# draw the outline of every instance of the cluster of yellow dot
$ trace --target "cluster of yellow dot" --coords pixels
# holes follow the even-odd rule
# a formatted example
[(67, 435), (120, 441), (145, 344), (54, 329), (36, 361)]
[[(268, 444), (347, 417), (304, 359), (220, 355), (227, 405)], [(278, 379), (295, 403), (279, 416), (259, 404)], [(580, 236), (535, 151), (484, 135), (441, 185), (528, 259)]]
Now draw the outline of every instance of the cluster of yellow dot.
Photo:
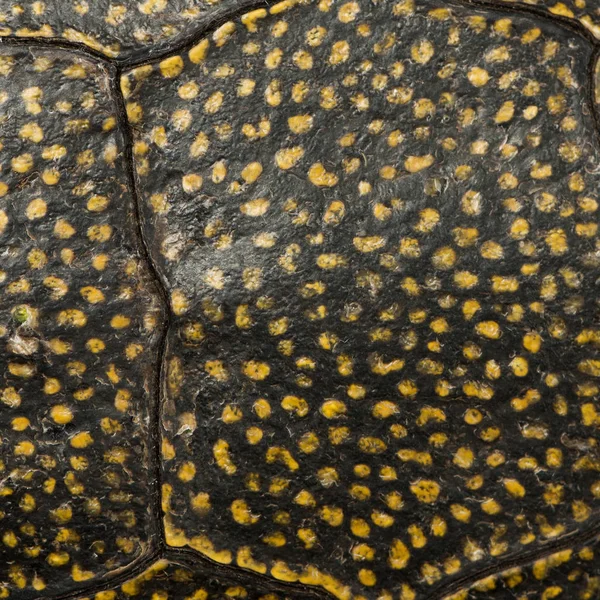
[[(291, 228), (310, 232), (282, 250), (275, 260), (282, 277), (312, 269), (315, 280), (298, 282), (299, 297), (318, 303), (303, 314), (268, 317), (282, 303), (267, 293), (270, 276), (260, 261), (235, 275), (220, 264), (238, 264), (234, 219), (210, 218), (203, 224), (205, 265), (199, 266), (204, 298), (183, 287), (172, 289), (172, 305), (184, 344), (202, 348), (209, 328), (216, 336), (234, 321), (236, 330), (257, 332), (264, 322), (281, 356), (294, 361), (298, 390), (273, 401), (264, 397), (225, 405), (212, 454), (217, 468), (244, 481), (244, 492), (266, 492), (281, 500), (289, 495), (290, 479), (249, 472), (229, 430), (238, 422), (250, 447), (260, 447), (270, 438), (269, 422), (289, 413), (288, 426), (317, 410), (324, 419), (323, 431), (304, 432), (293, 448), (271, 444), (261, 453), (267, 465), (279, 465), (297, 480), (302, 474), (303, 460), (328, 442), (331, 448), (354, 442), (365, 459), (352, 470), (357, 481), (342, 481), (337, 466), (325, 465), (315, 473), (322, 487), (347, 486), (351, 500), (375, 506), (369, 520), (319, 500), (314, 490), (303, 489), (291, 498), (292, 504), (313, 511), (294, 534), (308, 551), (321, 545), (318, 527), (348, 524), (355, 539), (350, 552), (357, 565), (357, 579), (366, 589), (378, 584), (373, 562), (401, 570), (431, 539), (461, 530), (476, 519), (468, 502), (454, 502), (419, 523), (419, 515), (382, 551), (377, 534), (406, 520), (396, 515), (409, 502), (442, 506), (443, 484), (430, 474), (444, 452), (457, 473), (464, 473), (464, 495), (475, 499), (485, 519), (496, 524), (488, 541), (465, 536), (456, 554), (418, 565), (418, 576), (430, 586), (483, 558), (496, 557), (539, 539), (556, 537), (591, 518), (593, 500), (600, 497), (598, 480), (565, 507), (571, 465), (576, 472), (598, 471), (593, 436), (584, 442), (589, 447), (572, 466), (548, 424), (536, 418), (544, 395), (552, 395), (555, 417), (578, 419), (591, 437), (600, 420), (593, 402), (598, 386), (586, 378), (600, 375), (600, 363), (584, 353), (600, 336), (593, 327), (569, 331), (568, 320), (553, 314), (548, 305), (567, 292), (566, 315), (583, 312), (582, 276), (578, 262), (566, 260), (577, 248), (597, 246), (596, 201), (593, 178), (583, 167), (582, 121), (568, 100), (579, 83), (561, 52), (562, 41), (545, 35), (538, 26), (523, 27), (507, 17), (491, 21), (477, 14), (457, 21), (447, 8), (433, 8), (426, 14), (431, 23), (446, 24), (446, 48), (458, 48), (471, 31), (493, 40), (479, 62), (462, 74), (457, 60), (447, 56), (444, 65), (432, 67), (441, 51), (429, 38), (411, 40), (406, 60), (389, 60), (383, 73), (361, 49), (361, 62), (331, 85), (308, 73), (325, 63), (334, 69), (352, 61), (354, 36), (382, 61), (389, 59), (401, 35), (370, 26), (363, 3), (319, 1), (297, 49), (285, 35), (303, 23), (299, 15), (285, 19), (285, 11), (300, 3), (289, 0), (225, 24), (187, 53), (134, 69), (121, 80), (130, 120), (138, 134), (134, 148), (136, 167), (146, 191), (148, 206), (167, 232), (158, 240), (170, 274), (185, 250), (176, 216), (178, 200), (204, 193), (229, 197), (244, 218), (263, 225), (281, 206)], [(443, 184), (436, 176), (424, 180), (424, 197), (433, 199), (408, 222), (410, 233), (396, 242), (386, 235), (357, 234), (335, 252), (318, 253), (314, 265), (303, 264), (304, 244), (317, 249), (336, 231), (351, 227), (347, 213), (362, 197), (376, 224), (394, 223), (409, 201), (375, 192), (378, 182), (391, 186), (414, 174), (424, 177), (438, 167), (433, 152), (402, 156), (402, 143), (409, 138), (427, 146), (437, 131), (426, 123), (438, 111), (458, 103), (454, 92), (442, 93), (439, 106), (414, 88), (407, 70), (415, 80), (465, 78), (473, 95), (490, 89), (505, 99), (485, 122), (474, 108), (456, 108), (457, 131), (481, 128), (482, 137), (468, 143), (451, 136), (438, 140), (450, 163), (455, 152), (470, 157), (454, 168), (452, 185), (463, 188), (451, 229), (452, 243), (431, 249), (444, 224), (435, 200)], [(413, 120), (413, 131), (396, 129), (382, 117), (366, 123), (369, 136), (384, 136), (387, 147), (402, 158), (395, 164), (370, 165), (350, 197), (328, 201), (321, 215), (299, 197), (280, 200), (251, 196), (267, 172), (292, 172), (315, 188), (334, 191), (365, 166), (359, 156), (348, 156), (331, 168), (324, 158), (302, 167), (309, 154), (304, 139), (326, 125), (328, 112), (342, 109), (367, 116), (378, 93), (395, 110), (405, 110)], [(217, 492), (203, 487), (206, 456), (185, 460), (174, 439), (163, 439), (163, 457), (178, 479), (163, 486), (169, 544), (189, 544), (220, 562), (231, 562), (281, 579), (323, 586), (343, 599), (350, 594), (348, 584), (313, 566), (299, 573), (281, 559), (266, 565), (263, 545), (221, 550), (206, 536), (189, 537), (168, 515), (173, 495), (183, 496), (200, 518), (223, 508)], [(343, 421), (354, 413), (355, 401), (368, 401), (375, 384), (353, 380), (362, 359), (345, 349), (347, 335), (328, 329), (316, 332), (313, 351), (299, 348), (293, 334), (295, 321), (318, 325), (333, 316), (362, 327), (368, 344), (390, 347), (390, 354), (370, 351), (367, 361), (373, 377), (398, 376), (397, 391), (402, 399), (372, 402), (373, 423), (390, 422), (385, 438), (351, 431)], [(545, 452), (542, 460), (504, 444), (503, 429), (513, 425), (497, 422), (491, 400), (498, 401), (506, 381), (529, 381), (549, 341), (582, 348), (576, 408), (558, 390), (567, 376), (558, 370), (508, 399), (514, 414), (524, 421), (517, 434)], [(365, 324), (361, 302), (348, 302), (340, 314), (333, 314), (325, 298), (335, 287), (334, 273), (357, 266), (362, 257), (377, 256), (382, 272), (356, 268), (355, 285), (375, 299), (391, 286), (401, 291), (409, 309), (396, 302), (378, 308), (377, 323)], [(438, 401), (459, 395), (469, 401), (457, 426), (473, 432), (473, 443), (454, 448), (448, 433), (436, 430), (427, 437), (429, 448), (414, 448), (402, 441), (412, 433), (397, 417), (408, 414), (417, 431), (450, 423), (452, 410), (428, 397), (427, 406), (404, 404), (420, 398), (420, 382), (429, 375)], [(200, 363), (208, 380), (226, 386), (244, 377), (267, 395), (274, 365), (261, 359), (227, 360), (217, 356)], [(316, 408), (304, 397), (325, 353), (334, 353), (339, 377), (348, 377), (345, 399), (327, 398)], [(390, 284), (403, 262), (422, 261), (441, 277), (450, 272), (458, 297), (449, 292), (433, 300), (425, 297), (440, 289), (439, 281), (400, 276), (398, 287)], [(377, 459), (392, 446), (403, 470), (415, 475), (409, 483), (410, 500), (396, 490), (376, 499), (367, 479), (374, 474), (383, 482), (401, 482), (398, 468)], [(485, 195), (499, 195), (508, 225), (487, 241), (475, 225), (485, 212)], [(537, 160), (516, 175), (515, 157), (549, 145), (537, 124), (543, 119), (554, 123), (558, 132), (553, 160)], [(526, 76), (510, 61), (525, 46), (558, 84), (548, 94), (544, 82)], [(243, 527), (261, 524), (263, 507), (238, 497), (228, 506), (230, 518)], [(466, 325), (460, 365), (444, 363), (455, 316), (443, 316), (453, 308)], [(281, 530), (295, 521), (290, 511), (280, 510), (272, 518), (279, 528), (263, 534), (260, 542), (281, 552), (291, 542)], [(169, 169), (166, 153), (181, 150), (178, 189), (154, 189), (154, 173)], [(176, 356), (169, 362), (168, 385), (171, 398), (185, 397), (186, 364)], [(494, 191), (467, 188), (491, 157), (502, 166)], [(235, 151), (245, 162), (234, 170), (227, 159), (211, 161), (211, 149), (233, 139), (242, 140)], [(552, 516), (513, 514), (512, 505), (538, 493)], [(515, 122), (529, 127), (522, 145), (485, 139), (486, 129), (494, 137)], [(270, 163), (249, 159), (254, 147), (283, 133), (286, 146), (275, 148)], [(251, 292), (266, 292), (252, 301), (232, 308), (215, 299), (240, 286)], [(175, 105), (156, 122), (153, 85), (172, 92)], [(349, 130), (336, 140), (337, 150), (359, 154), (362, 131)], [(264, 98), (263, 109), (250, 120), (235, 108), (236, 98)], [(229, 43), (240, 49), (240, 60), (255, 67), (239, 74), (233, 59), (221, 63), (218, 51)], [(258, 230), (251, 239), (257, 250), (277, 249), (279, 232)], [(493, 274), (495, 268), (515, 246), (523, 260), (511, 275)], [(460, 256), (473, 251), (489, 277), (459, 267)], [(172, 430), (193, 432), (199, 427), (194, 412), (182, 412)], [(285, 132), (274, 131), (269, 114), (293, 106)], [(416, 9), (412, 0), (403, 0), (390, 7), (395, 18), (410, 17)], [(337, 39), (319, 21), (318, 12), (349, 28)], [(483, 358), (519, 331), (505, 359)], [(554, 192), (557, 166), (568, 166), (564, 195)], [(530, 474), (542, 469), (557, 473), (553, 483), (535, 483)], [(518, 292), (534, 285), (540, 299), (522, 305)], [(533, 182), (538, 189), (531, 201), (522, 198), (518, 188)], [(261, 34), (242, 43), (236, 36), (243, 30)], [(414, 599), (416, 592), (404, 583), (401, 600)], [(399, 356), (397, 326), (403, 319), (410, 327), (400, 338)], [(401, 377), (411, 363), (419, 377)], [(538, 230), (550, 214), (557, 224)], [(423, 354), (418, 360), (405, 358), (415, 349)], [(548, 273), (548, 258), (561, 264)], [(530, 327), (546, 315), (546, 327)], [(260, 67), (266, 80), (251, 77)], [(182, 482), (201, 491), (180, 490)], [(555, 516), (560, 506), (567, 524)], [(299, 77), (285, 88), (287, 77)], [(493, 475), (476, 472), (480, 465)], [(491, 448), (479, 454), (482, 442)], [(291, 71), (283, 67), (291, 56)], [(312, 226), (320, 219), (322, 232)]]
[[(90, 549), (82, 558), (120, 553), (124, 556), (139, 551), (140, 541), (135, 533), (137, 517), (129, 506), (132, 496), (126, 471), (131, 460), (131, 413), (140, 407), (134, 388), (143, 386), (144, 353), (155, 326), (142, 269), (136, 257), (113, 242), (112, 212), (122, 231), (132, 209), (131, 199), (124, 196), (125, 179), (116, 175), (122, 168), (115, 165), (119, 153), (114, 132), (116, 124), (112, 105), (103, 106), (99, 90), (107, 85), (92, 65), (57, 53), (17, 51), (0, 55), (1, 79), (12, 82), (0, 91), (0, 111), (16, 121), (16, 136), (0, 141), (0, 160), (6, 166), (0, 181), (0, 246), (12, 249), (11, 265), (0, 271), (1, 318), (0, 325), (1, 362), (0, 419), (5, 430), (0, 468), (0, 496), (10, 503), (0, 507), (0, 555), (9, 580), (0, 583), (0, 597), (9, 597), (11, 588), (33, 587), (37, 592), (65, 578), (59, 570), (50, 582), (30, 565), (43, 561), (52, 567), (68, 569), (73, 581), (86, 581), (97, 574), (77, 563), (79, 544)], [(92, 519), (108, 518), (116, 539), (104, 540), (105, 523), (93, 539), (70, 524), (78, 519), (87, 524)], [(68, 143), (74, 134), (84, 134), (96, 144), (85, 144), (75, 153)], [(106, 491), (102, 499), (86, 490), (88, 479), (96, 489), (100, 480)], [(20, 88), (32, 72), (37, 85)], [(90, 423), (92, 406), (98, 412)], [(134, 238), (136, 230), (129, 226), (129, 234)], [(100, 464), (94, 462), (100, 450)]]
[[(58, 0), (36, 0), (30, 3), (14, 3), (0, 12), (0, 36), (7, 36), (47, 38), (62, 36), (67, 40), (85, 45), (110, 57), (116, 57), (136, 46), (148, 46), (166, 40), (173, 40), (193, 27), (194, 23), (209, 10), (218, 5), (221, 0), (208, 0), (184, 5), (176, 0), (124, 0), (116, 4), (111, 3), (104, 6), (84, 0), (69, 0), (68, 5), (70, 12), (65, 10), (61, 3), (61, 12), (56, 11), (54, 4)], [(550, 14), (577, 20), (596, 37), (600, 39), (600, 22), (593, 9), (593, 0), (569, 0), (565, 2), (550, 0), (516, 0), (520, 3), (547, 9)], [(512, 4), (515, 0), (504, 0)], [(55, 20), (56, 15), (60, 15), (60, 19)]]
[(494, 595), (494, 591), (503, 588), (511, 590), (511, 596), (519, 600), (535, 599), (544, 600), (551, 600), (555, 598), (565, 598), (583, 600), (594, 600), (600, 591), (600, 572), (597, 565), (599, 551), (597, 545), (564, 550), (538, 560), (528, 567), (517, 567), (503, 572), (500, 576), (494, 575), (477, 582), (469, 588), (448, 596), (443, 600), (476, 600), (480, 598), (487, 598)]
[[(553, 0), (517, 0), (524, 4), (541, 8), (546, 9), (550, 14), (577, 20), (580, 23), (595, 37), (600, 39), (600, 20), (598, 16), (598, 11), (595, 0), (566, 0), (565, 2)], [(514, 2), (514, 0), (503, 0), (506, 2)]]
[(11, 36), (37, 38), (47, 38), (62, 37), (68, 41), (78, 43), (98, 51), (111, 58), (123, 56), (133, 50), (169, 40), (173, 40), (194, 28), (194, 23), (212, 7), (216, 7), (222, 0), (197, 0), (192, 3), (179, 0), (124, 0), (114, 3), (85, 0), (36, 0), (32, 2), (16, 3), (0, 7), (0, 37)]
[(275, 593), (267, 593), (261, 594), (248, 585), (233, 584), (229, 585), (225, 581), (221, 580), (216, 583), (212, 581), (208, 584), (203, 583), (204, 576), (189, 569), (181, 567), (164, 559), (155, 563), (140, 575), (127, 581), (117, 589), (98, 592), (92, 596), (88, 596), (79, 600), (124, 600), (134, 597), (150, 598), (156, 600), (244, 600), (250, 598), (254, 600), (282, 600), (283, 597)]

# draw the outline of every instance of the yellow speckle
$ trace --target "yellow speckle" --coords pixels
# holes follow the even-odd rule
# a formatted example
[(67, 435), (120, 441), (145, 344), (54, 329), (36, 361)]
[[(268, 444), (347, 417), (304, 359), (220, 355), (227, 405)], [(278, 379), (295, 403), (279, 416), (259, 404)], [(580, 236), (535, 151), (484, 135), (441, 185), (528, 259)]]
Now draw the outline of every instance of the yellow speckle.
[(552, 175), (553, 170), (551, 165), (549, 164), (535, 163), (532, 167), (530, 172), (532, 179), (546, 179)]
[(434, 157), (429, 154), (422, 156), (410, 156), (406, 159), (404, 164), (407, 171), (411, 173), (415, 173), (425, 169), (431, 166), (434, 162)]
[(289, 148), (280, 150), (276, 153), (275, 157), (275, 161), (277, 165), (280, 169), (286, 170), (291, 168), (297, 164), (304, 154), (304, 149), (300, 146), (296, 146)]
[(232, 502), (230, 509), (234, 520), (238, 523), (242, 525), (250, 525), (256, 523), (260, 517), (252, 514), (249, 507), (245, 501), (240, 499), (237, 499)]
[(389, 553), (388, 560), (389, 566), (393, 569), (404, 569), (408, 564), (410, 557), (410, 552), (405, 544), (400, 540), (397, 539), (392, 542)]
[(282, 408), (287, 411), (294, 412), (297, 416), (302, 417), (307, 415), (309, 411), (309, 407), (307, 402), (303, 398), (289, 395), (284, 397), (281, 403)]
[(471, 84), (476, 87), (480, 87), (484, 86), (488, 83), (489, 79), (489, 74), (486, 70), (479, 67), (474, 67), (468, 71), (467, 76)]
[(210, 44), (209, 40), (205, 39), (196, 45), (189, 51), (188, 55), (192, 63), (197, 64), (201, 62), (206, 58)]
[(33, 158), (31, 154), (23, 154), (11, 159), (11, 164), (12, 170), (18, 173), (25, 173), (29, 171), (33, 166)]
[(430, 480), (420, 480), (410, 484), (410, 489), (420, 502), (427, 503), (432, 503), (436, 501), (440, 492), (440, 487), (437, 482)]
[(313, 125), (313, 119), (312, 115), (308, 114), (303, 114), (301, 115), (296, 115), (288, 118), (288, 126), (290, 130), (294, 133), (299, 134), (305, 133), (311, 129)]
[(260, 8), (247, 13), (242, 16), (240, 20), (245, 25), (249, 32), (256, 32), (258, 29), (257, 21), (266, 17), (268, 13), (265, 8)]
[(500, 327), (498, 323), (494, 321), (484, 321), (477, 324), (475, 328), (476, 332), (480, 335), (487, 338), (492, 339), (499, 339), (501, 336), (501, 331)]
[(242, 368), (242, 372), (248, 377), (256, 381), (261, 381), (267, 378), (270, 373), (270, 369), (269, 365), (263, 362), (252, 360), (243, 363)]
[(31, 123), (24, 124), (20, 130), (19, 135), (22, 139), (28, 140), (34, 143), (40, 143), (44, 137), (43, 131), (40, 126), (36, 123), (31, 122)]
[(240, 210), (245, 215), (252, 217), (259, 217), (264, 215), (267, 211), (270, 205), (270, 201), (265, 198), (256, 198), (258, 199), (251, 200), (241, 205)]
[(123, 329), (128, 327), (131, 323), (131, 319), (124, 315), (115, 315), (111, 320), (110, 325), (115, 329)]
[(380, 236), (366, 236), (364, 237), (355, 237), (353, 241), (354, 245), (359, 252), (368, 253), (380, 249), (384, 247), (386, 243), (386, 239)]
[(560, 255), (566, 253), (568, 249), (568, 245), (566, 233), (561, 229), (557, 228), (548, 232), (545, 238), (545, 241), (549, 248), (552, 254), (556, 255)]
[(495, 118), (495, 122), (499, 124), (509, 122), (513, 118), (515, 110), (513, 101), (505, 101), (496, 114)]
[(336, 185), (338, 181), (338, 177), (333, 173), (328, 172), (321, 163), (315, 163), (310, 168), (308, 174), (309, 181), (314, 185), (318, 187), (332, 187)]
[(223, 440), (218, 440), (213, 447), (213, 455), (219, 467), (229, 475), (232, 475), (236, 473), (237, 469), (231, 458), (229, 450), (229, 444)]
[(190, 503), (195, 512), (199, 514), (203, 515), (207, 513), (211, 510), (211, 503), (209, 493), (201, 492), (193, 496)]
[(80, 449), (85, 448), (93, 443), (93, 439), (89, 432), (82, 432), (72, 437), (70, 441), (70, 445), (74, 448)]
[(425, 64), (430, 61), (434, 54), (434, 48), (432, 44), (427, 40), (421, 40), (421, 41), (413, 45), (411, 49), (411, 55), (414, 61), (420, 64)]
[(187, 483), (193, 480), (195, 476), (196, 472), (196, 466), (191, 462), (187, 461), (182, 463), (179, 467), (177, 471), (177, 477), (182, 481)]
[(521, 498), (525, 496), (525, 488), (520, 484), (518, 480), (514, 479), (505, 479), (503, 483), (505, 488), (510, 495), (516, 498)]
[(86, 571), (82, 569), (79, 565), (75, 564), (72, 569), (71, 574), (73, 581), (79, 582), (86, 581), (94, 577), (94, 573), (90, 571)]
[(99, 289), (92, 286), (88, 286), (81, 288), (80, 293), (85, 300), (91, 304), (95, 304), (103, 302), (105, 299), (104, 295)]

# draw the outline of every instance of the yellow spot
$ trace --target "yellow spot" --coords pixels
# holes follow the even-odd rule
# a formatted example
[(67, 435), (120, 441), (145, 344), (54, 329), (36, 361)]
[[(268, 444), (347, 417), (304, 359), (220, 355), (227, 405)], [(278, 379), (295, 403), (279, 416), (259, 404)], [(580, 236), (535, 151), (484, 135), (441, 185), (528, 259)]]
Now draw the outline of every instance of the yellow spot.
[(409, 156), (405, 161), (404, 165), (406, 170), (411, 173), (415, 173), (425, 169), (429, 167), (434, 163), (434, 159), (433, 155), (428, 154), (423, 156)]
[(510, 495), (516, 498), (521, 498), (525, 496), (525, 488), (515, 479), (505, 479), (503, 482), (505, 488)]
[(260, 176), (263, 170), (262, 165), (258, 162), (249, 163), (242, 171), (241, 174), (246, 183), (252, 183), (256, 181)]
[(361, 451), (368, 454), (379, 454), (383, 452), (387, 449), (387, 445), (381, 439), (374, 437), (361, 437), (358, 442), (358, 446)]
[(361, 252), (365, 253), (369, 253), (384, 247), (386, 243), (386, 239), (380, 236), (366, 236), (364, 237), (356, 237), (353, 239), (354, 247)]
[(291, 168), (297, 164), (304, 154), (304, 149), (300, 146), (297, 146), (279, 150), (275, 155), (275, 161), (278, 167), (283, 170), (286, 170)]
[(250, 509), (245, 501), (241, 499), (238, 499), (233, 501), (230, 507), (231, 512), (234, 520), (238, 523), (242, 525), (250, 525), (256, 523), (260, 517), (251, 513)]
[(298, 417), (303, 417), (307, 415), (309, 411), (309, 407), (307, 402), (302, 398), (297, 396), (293, 396), (289, 395), (284, 397), (281, 403), (282, 408), (287, 411), (295, 413)]
[(468, 71), (467, 76), (471, 84), (476, 87), (481, 87), (486, 85), (489, 80), (489, 74), (486, 70), (479, 67), (474, 67)]
[(183, 190), (187, 193), (193, 193), (197, 191), (202, 187), (203, 179), (202, 177), (196, 174), (187, 174), (182, 177), (182, 186)]
[(267, 211), (270, 205), (270, 201), (265, 198), (256, 198), (258, 199), (251, 200), (245, 203), (240, 206), (240, 211), (244, 214), (250, 217), (256, 217), (263, 216)]
[(193, 158), (197, 158), (203, 156), (207, 152), (209, 145), (209, 140), (207, 136), (204, 132), (199, 132), (196, 137), (190, 148), (190, 156)]
[(336, 185), (338, 181), (338, 177), (334, 173), (328, 172), (322, 164), (323, 163), (315, 163), (310, 168), (308, 174), (309, 181), (314, 185), (320, 187), (332, 187)]
[(342, 40), (335, 42), (332, 46), (331, 53), (329, 59), (330, 64), (334, 65), (342, 63), (348, 60), (350, 53), (350, 47), (347, 41)]
[(272, 446), (267, 450), (266, 455), (266, 461), (269, 465), (275, 462), (280, 462), (286, 466), (287, 466), (290, 471), (294, 471), (298, 469), (299, 465), (288, 450), (284, 448), (280, 447)]
[(499, 124), (509, 122), (513, 118), (515, 110), (513, 101), (505, 101), (495, 116), (495, 122)]
[(29, 171), (33, 166), (33, 158), (31, 154), (23, 154), (18, 156), (11, 159), (11, 164), (12, 170), (18, 173), (25, 173)]
[(410, 484), (410, 489), (420, 502), (427, 503), (434, 503), (438, 498), (440, 491), (440, 487), (437, 482), (430, 480), (419, 480)]
[(69, 554), (63, 551), (61, 552), (53, 552), (49, 554), (46, 560), (50, 566), (55, 567), (59, 567), (64, 565), (68, 563), (70, 559)]
[(73, 580), (77, 582), (86, 581), (94, 577), (94, 573), (90, 571), (86, 571), (81, 568), (78, 564), (74, 564), (72, 569), (71, 574)]
[(444, 270), (450, 269), (455, 264), (456, 260), (456, 253), (450, 246), (446, 246), (436, 250), (432, 257), (432, 262), (435, 268), (439, 269)]
[(313, 119), (312, 115), (308, 114), (301, 115), (296, 115), (288, 118), (288, 126), (292, 132), (298, 134), (305, 133), (311, 129), (313, 125)]
[(196, 45), (190, 50), (188, 54), (189, 58), (192, 63), (197, 64), (203, 61), (206, 57), (210, 44), (209, 40), (205, 39)]
[(266, 17), (268, 13), (265, 8), (259, 8), (261, 9), (254, 10), (243, 15), (240, 20), (245, 25), (249, 32), (256, 32), (258, 29), (257, 25), (257, 21)]
[(440, 214), (436, 209), (430, 208), (426, 208), (421, 210), (419, 214), (420, 219), (414, 227), (415, 230), (422, 233), (427, 233), (431, 231), (438, 225), (440, 218)]
[(57, 317), (57, 321), (60, 325), (65, 326), (69, 326), (82, 327), (87, 323), (87, 318), (83, 312), (77, 309), (68, 309), (60, 312)]
[(434, 48), (432, 44), (427, 40), (423, 40), (413, 45), (411, 49), (411, 55), (414, 61), (420, 64), (424, 64), (428, 63), (433, 56), (434, 52)]
[(342, 402), (338, 400), (333, 399), (329, 399), (322, 404), (320, 408), (320, 412), (324, 416), (329, 419), (338, 418), (346, 414), (346, 405)]
[(35, 143), (39, 143), (43, 139), (44, 135), (42, 130), (40, 126), (36, 123), (31, 122), (26, 124), (22, 126), (19, 132), (19, 137), (30, 141)]
[(346, 258), (339, 254), (330, 253), (332, 254), (322, 254), (318, 256), (317, 260), (317, 264), (320, 268), (330, 270), (328, 269), (332, 269), (342, 267), (346, 265)]
[(466, 469), (470, 468), (473, 464), (475, 457), (473, 452), (470, 448), (466, 447), (461, 447), (456, 452), (453, 459), (453, 463), (462, 468)]
[(70, 445), (74, 448), (81, 449), (87, 447), (93, 443), (93, 439), (89, 432), (82, 432), (72, 437), (70, 441)]
[(492, 279), (492, 289), (494, 293), (505, 293), (516, 292), (519, 287), (519, 283), (517, 278), (513, 277), (507, 277), (494, 275), (491, 279)]
[(544, 164), (537, 162), (531, 168), (530, 174), (533, 179), (546, 179), (552, 175), (552, 166), (549, 164)]
[(501, 331), (500, 327), (497, 322), (493, 321), (484, 321), (477, 324), (475, 328), (476, 332), (480, 335), (489, 339), (499, 339), (501, 336)]
[(134, 124), (138, 123), (142, 120), (143, 114), (143, 110), (141, 106), (137, 103), (129, 102), (126, 107), (127, 116), (129, 122)]
[(115, 315), (111, 320), (110, 325), (115, 329), (120, 329), (127, 328), (131, 322), (130, 318), (123, 315)]
[(217, 463), (217, 465), (229, 475), (233, 475), (237, 470), (236, 466), (233, 463), (229, 451), (229, 444), (224, 440), (218, 440), (213, 447), (213, 455)]
[(578, 370), (583, 373), (595, 377), (600, 377), (600, 360), (596, 359), (586, 359), (579, 362), (578, 366)]
[(261, 381), (267, 378), (270, 373), (270, 368), (267, 363), (261, 362), (254, 360), (243, 362), (242, 366), (242, 370), (243, 374), (252, 379), (256, 381)]
[(205, 370), (210, 376), (214, 378), (218, 381), (227, 381), (229, 377), (229, 373), (222, 361), (218, 360), (213, 360), (205, 362)]
[(389, 566), (393, 569), (404, 569), (408, 564), (410, 557), (410, 552), (405, 544), (401, 540), (395, 539), (392, 543), (389, 551), (388, 562)]
[(565, 231), (561, 229), (557, 228), (548, 232), (545, 238), (545, 241), (549, 248), (552, 254), (556, 255), (560, 255), (566, 253), (568, 249), (567, 237)]
[(509, 365), (515, 375), (519, 377), (523, 377), (527, 375), (529, 369), (527, 360), (523, 357), (517, 356), (509, 363)]
[(338, 19), (343, 23), (347, 23), (351, 22), (355, 20), (357, 15), (361, 11), (358, 3), (354, 1), (348, 2), (341, 6), (338, 11)]
[(83, 298), (88, 302), (92, 304), (96, 304), (104, 301), (105, 297), (103, 293), (98, 289), (94, 287), (90, 286), (85, 287), (81, 288), (80, 292)]
[(211, 505), (209, 493), (201, 492), (192, 497), (190, 504), (195, 512), (201, 515), (208, 513), (211, 509)]
[(182, 481), (187, 483), (193, 480), (196, 474), (196, 467), (192, 462), (186, 461), (179, 466), (177, 473), (178, 478)]

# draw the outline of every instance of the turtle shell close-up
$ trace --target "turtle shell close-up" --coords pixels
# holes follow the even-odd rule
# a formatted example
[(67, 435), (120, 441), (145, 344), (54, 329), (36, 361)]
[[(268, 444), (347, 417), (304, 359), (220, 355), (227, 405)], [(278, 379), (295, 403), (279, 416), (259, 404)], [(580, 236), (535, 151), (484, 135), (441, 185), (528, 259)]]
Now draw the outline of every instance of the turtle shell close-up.
[(0, 600), (600, 600), (600, 84), (600, 0), (0, 0)]

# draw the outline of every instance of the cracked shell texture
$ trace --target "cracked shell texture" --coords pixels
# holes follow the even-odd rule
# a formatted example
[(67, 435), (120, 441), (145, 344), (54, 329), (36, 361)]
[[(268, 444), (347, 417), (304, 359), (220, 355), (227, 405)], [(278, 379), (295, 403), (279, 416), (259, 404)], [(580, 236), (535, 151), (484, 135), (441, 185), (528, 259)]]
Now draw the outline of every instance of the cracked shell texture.
[(445, 598), (444, 600), (484, 600), (490, 598), (497, 600), (548, 600), (556, 598), (579, 600), (592, 600), (600, 596), (600, 567), (598, 538), (587, 544), (578, 544), (539, 559), (530, 564), (513, 568), (474, 583), (470, 589), (460, 591)]
[(64, 593), (89, 584), (141, 556), (154, 525), (149, 515), (148, 422), (151, 381), (156, 367), (158, 310), (155, 293), (140, 259), (132, 201), (128, 188), (120, 135), (106, 73), (96, 65), (59, 51), (3, 47), (0, 52), (0, 246), (3, 252), (0, 267), (0, 426), (2, 430), (0, 465), (0, 597), (27, 598)]
[(309, 596), (298, 594), (291, 596), (286, 593), (274, 592), (268, 582), (254, 581), (245, 574), (239, 575), (221, 572), (216, 577), (213, 566), (194, 562), (190, 563), (180, 559), (167, 560), (161, 558), (141, 574), (128, 580), (120, 586), (88, 595), (80, 600), (159, 600), (309, 600)]
[(234, 564), (285, 581), (321, 587), (340, 598), (424, 598), (527, 553), (549, 551), (563, 536), (596, 527), (600, 489), (597, 443), (598, 412), (597, 239), (598, 144), (589, 103), (592, 97), (587, 77), (592, 52), (586, 39), (548, 20), (428, 1), (387, 3), (323, 0), (307, 4), (285, 2), (227, 23), (186, 52), (132, 70), (121, 80), (134, 137), (134, 161), (144, 209), (143, 229), (168, 288), (174, 315), (168, 341), (164, 404), (162, 408), (163, 504), (168, 545), (192, 547), (220, 563)]
[(220, 17), (224, 9), (234, 9), (244, 4), (244, 0), (234, 3), (227, 0), (124, 0), (117, 2), (106, 0), (54, 0), (19, 2), (12, 0), (0, 0), (0, 36), (11, 36), (37, 38), (57, 38), (82, 44), (111, 58), (133, 59), (146, 49), (159, 47), (179, 41), (192, 33), (208, 20)]

